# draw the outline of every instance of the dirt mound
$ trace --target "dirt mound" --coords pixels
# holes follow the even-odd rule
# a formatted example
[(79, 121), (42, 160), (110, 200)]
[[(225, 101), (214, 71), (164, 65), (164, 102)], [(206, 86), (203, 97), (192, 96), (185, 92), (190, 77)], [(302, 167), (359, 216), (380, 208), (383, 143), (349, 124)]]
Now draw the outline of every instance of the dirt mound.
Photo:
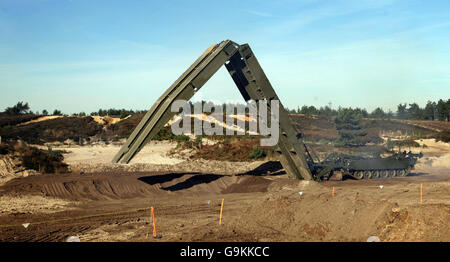
[[(245, 216), (231, 222), (232, 225), (238, 224), (250, 232), (258, 232), (259, 241), (307, 241), (366, 241), (368, 236), (376, 235), (383, 241), (442, 241), (442, 239), (449, 239), (449, 228), (443, 228), (445, 221), (450, 221), (449, 205), (428, 205), (424, 208), (420, 207), (413, 207), (401, 208), (395, 203), (382, 200), (369, 200), (360, 198), (357, 194), (353, 196), (332, 197), (328, 194), (310, 195), (302, 195), (294, 194), (290, 195), (270, 197), (249, 208), (245, 212)], [(437, 234), (432, 230), (444, 230)]]
[(49, 174), (16, 179), (5, 184), (2, 188), (2, 195), (18, 196), (30, 194), (34, 195), (38, 194), (44, 196), (80, 201), (85, 200), (96, 200), (127, 199), (131, 198), (166, 195), (175, 192), (191, 196), (195, 195), (227, 193), (239, 193), (266, 192), (271, 181), (261, 177), (240, 177), (229, 175), (206, 174), (196, 173), (154, 173), (145, 172), (141, 173), (131, 173), (125, 174), (121, 173), (103, 174), (99, 173), (85, 174)]
[[(418, 201), (419, 184), (408, 180), (348, 181), (318, 182), (293, 180), (284, 175), (227, 175), (194, 173), (112, 172), (107, 173), (46, 175), (15, 179), (0, 188), (0, 204), (8, 205), (8, 212), (0, 217), (0, 225), (19, 224), (18, 227), (0, 229), (0, 241), (63, 241), (70, 235), (77, 235), (84, 241), (358, 241), (365, 242), (370, 235), (378, 236), (383, 241), (450, 241), (450, 229), (447, 225), (450, 218), (450, 200), (447, 196), (449, 182), (424, 182), (424, 203)], [(150, 206), (155, 207), (158, 231), (163, 239), (151, 239), (151, 223)], [(222, 226), (218, 226), (222, 198), (225, 202)], [(44, 221), (52, 221), (59, 218), (63, 220), (49, 224), (35, 224)], [(31, 226), (25, 231), (20, 224), (31, 221)], [(331, 186), (336, 187), (336, 193), (332, 197)], [(46, 203), (44, 199), (57, 200), (64, 200)], [(28, 200), (32, 202), (29, 207), (24, 203)], [(64, 211), (51, 214), (45, 212)], [(72, 204), (77, 200), (76, 209)], [(380, 183), (384, 185), (381, 190)]]
[(267, 178), (261, 177), (250, 176), (246, 176), (244, 177), (239, 177), (236, 183), (232, 184), (222, 191), (222, 193), (239, 193), (260, 192), (267, 192), (270, 185), (273, 181), (273, 180)]
[(377, 222), (377, 235), (384, 241), (442, 241), (446, 242), (450, 241), (450, 228), (448, 225), (448, 221), (450, 221), (450, 206), (443, 204), (430, 204), (428, 205), (420, 205), (404, 208), (394, 208), (389, 212), (385, 212), (381, 218)]
[(72, 200), (102, 200), (126, 198), (130, 198), (149, 195), (154, 193), (160, 191), (157, 185), (150, 185), (140, 182), (137, 175), (129, 175), (123, 176), (116, 174), (112, 174), (107, 176), (99, 174), (79, 175), (81, 174), (63, 174), (53, 175), (43, 175), (16, 179), (7, 183), (3, 187), (3, 194), (7, 194), (13, 196), (29, 194), (39, 194), (46, 196)]

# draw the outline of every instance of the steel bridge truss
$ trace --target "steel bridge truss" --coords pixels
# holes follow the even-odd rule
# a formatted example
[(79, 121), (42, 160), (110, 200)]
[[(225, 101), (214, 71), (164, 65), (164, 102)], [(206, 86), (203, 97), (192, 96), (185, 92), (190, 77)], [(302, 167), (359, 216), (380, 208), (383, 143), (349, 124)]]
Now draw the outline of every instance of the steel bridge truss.
[[(251, 100), (258, 101), (262, 100), (267, 102), (267, 106), (270, 110), (270, 101), (279, 99), (251, 49), (248, 44), (239, 45), (232, 41), (227, 40), (211, 46), (177, 79), (153, 105), (112, 160), (113, 163), (129, 163), (134, 156), (151, 140), (176, 113), (171, 111), (171, 104), (177, 100), (189, 100), (219, 69), (224, 64), (246, 102)], [(280, 156), (280, 161), (286, 172), (290, 177), (309, 180), (313, 179), (306, 158), (305, 145), (297, 139), (295, 130), (291, 124), (288, 113), (279, 102), (279, 139), (276, 151)]]

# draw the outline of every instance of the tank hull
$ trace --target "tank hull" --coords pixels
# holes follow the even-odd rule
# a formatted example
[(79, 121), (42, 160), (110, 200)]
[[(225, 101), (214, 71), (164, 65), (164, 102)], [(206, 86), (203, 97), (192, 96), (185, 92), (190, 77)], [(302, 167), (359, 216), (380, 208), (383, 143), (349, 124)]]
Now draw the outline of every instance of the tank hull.
[(355, 179), (368, 179), (385, 178), (407, 176), (414, 167), (418, 158), (422, 157), (422, 154), (414, 154), (405, 152), (401, 154), (396, 154), (390, 157), (384, 158), (366, 158), (346, 156), (339, 155), (330, 160), (325, 161), (318, 163), (311, 163), (310, 167), (317, 179), (315, 180), (328, 180), (332, 177), (342, 179), (349, 177)]

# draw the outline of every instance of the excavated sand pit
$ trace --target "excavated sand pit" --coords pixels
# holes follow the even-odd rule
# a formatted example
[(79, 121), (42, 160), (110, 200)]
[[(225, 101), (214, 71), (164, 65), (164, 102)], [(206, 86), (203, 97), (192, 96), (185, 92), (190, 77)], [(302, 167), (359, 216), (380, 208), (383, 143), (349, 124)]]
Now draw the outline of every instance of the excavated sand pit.
[[(31, 176), (10, 181), (0, 188), (1, 197), (36, 196), (61, 201), (60, 212), (25, 212), (16, 210), (0, 215), (0, 225), (13, 225), (9, 227), (0, 227), (0, 241), (62, 241), (70, 235), (77, 235), (83, 241), (365, 241), (369, 235), (376, 235), (383, 241), (450, 241), (450, 230), (447, 223), (450, 219), (450, 196), (444, 194), (450, 189), (450, 181), (424, 182), (424, 202), (420, 203), (418, 195), (419, 183), (408, 181), (409, 177), (395, 181), (380, 180), (376, 181), (350, 181), (322, 183), (292, 180), (283, 175), (271, 176), (229, 175), (190, 173), (157, 173), (153, 172), (123, 173), (106, 173), (50, 175)], [(153, 240), (151, 221), (149, 206), (155, 207), (158, 231), (163, 238)], [(218, 225), (221, 198), (224, 199), (223, 225)], [(32, 223), (27, 229), (19, 225), (23, 223)], [(335, 187), (335, 196), (331, 195), (331, 187)], [(381, 190), (379, 184), (385, 185)]]
[[(277, 161), (242, 163), (215, 161), (188, 161), (165, 155), (175, 145), (168, 143), (160, 143), (144, 149), (141, 155), (128, 165), (110, 164), (110, 160), (118, 146), (103, 146), (67, 148), (66, 160), (74, 172), (67, 174), (37, 174), (15, 177), (0, 186), (0, 241), (64, 241), (69, 236), (78, 236), (81, 241), (366, 241), (369, 236), (377, 236), (383, 241), (450, 241), (450, 170), (446, 161), (448, 154), (440, 143), (434, 144), (440, 151), (427, 152), (409, 176), (386, 179), (331, 181), (323, 182), (301, 181), (288, 178)], [(150, 206), (155, 208), (157, 233), (162, 238), (153, 239)], [(218, 224), (222, 198), (224, 202), (222, 226)], [(161, 158), (164, 164), (146, 163), (147, 159)], [(424, 190), (420, 201), (420, 184)], [(30, 223), (29, 227), (24, 228), (23, 223)]]

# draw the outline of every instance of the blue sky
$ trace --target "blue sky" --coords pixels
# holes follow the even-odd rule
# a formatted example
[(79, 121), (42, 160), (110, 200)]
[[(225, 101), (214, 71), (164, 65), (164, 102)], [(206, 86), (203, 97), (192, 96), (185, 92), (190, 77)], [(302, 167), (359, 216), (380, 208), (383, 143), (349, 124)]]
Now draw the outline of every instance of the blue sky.
[[(283, 104), (291, 109), (300, 105), (360, 107), (372, 110), (377, 106), (395, 111), (399, 103), (416, 102), (423, 107), (428, 100), (450, 99), (450, 1), (414, 1), (375, 0), (323, 1), (310, 0), (284, 1), (166, 1), (0, 0), (0, 110), (19, 101), (29, 102), (33, 111), (60, 109), (65, 113), (90, 112), (102, 108), (148, 109), (156, 100), (201, 53), (212, 44), (228, 39), (241, 43), (249, 43)], [(194, 100), (206, 99), (217, 102), (244, 101), (223, 67), (195, 96)]]

